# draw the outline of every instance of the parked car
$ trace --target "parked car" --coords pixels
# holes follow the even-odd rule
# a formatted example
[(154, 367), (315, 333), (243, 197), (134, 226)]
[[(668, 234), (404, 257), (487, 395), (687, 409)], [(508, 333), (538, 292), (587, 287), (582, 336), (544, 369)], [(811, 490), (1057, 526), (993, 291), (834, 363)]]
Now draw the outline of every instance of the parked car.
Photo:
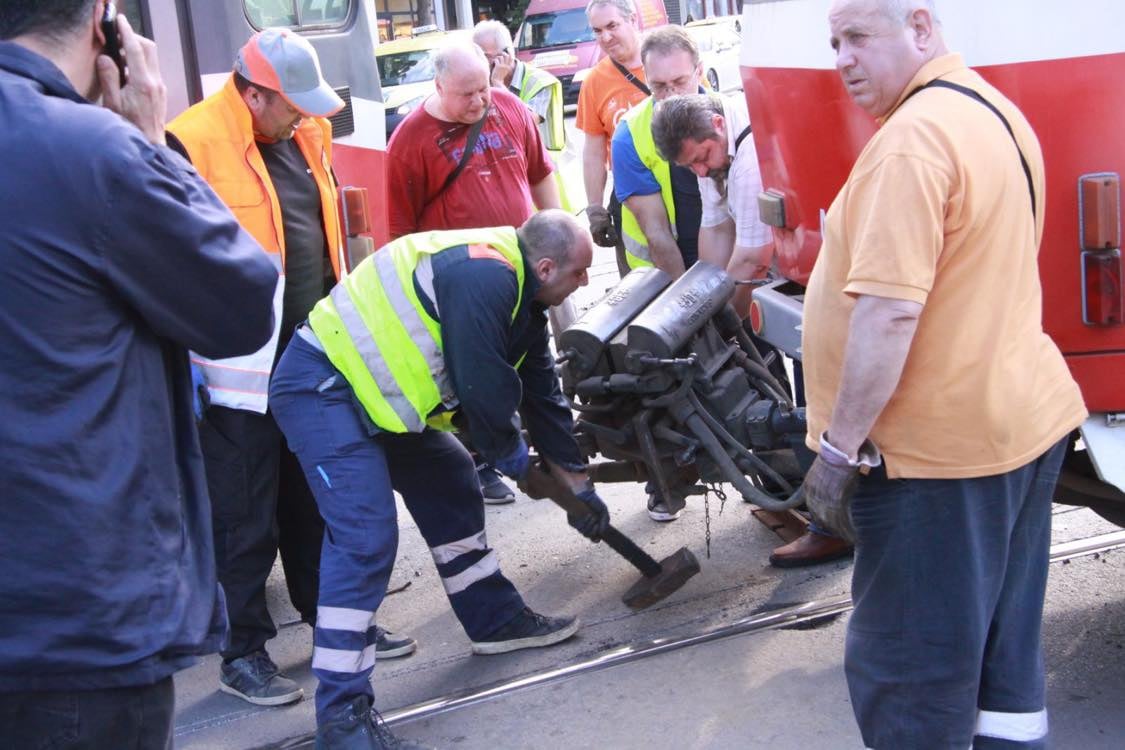
[(434, 91), (434, 78), (433, 53), (450, 35), (434, 26), (415, 27), (412, 37), (378, 44), (376, 51), (376, 60), (384, 98), (386, 134), (388, 140), (396, 126), (412, 111), (422, 103), (428, 95)]
[(721, 92), (742, 90), (742, 83), (739, 56), (741, 47), (740, 24), (738, 17), (732, 16), (724, 16), (689, 22), (684, 27), (699, 47), (704, 74), (713, 90)]

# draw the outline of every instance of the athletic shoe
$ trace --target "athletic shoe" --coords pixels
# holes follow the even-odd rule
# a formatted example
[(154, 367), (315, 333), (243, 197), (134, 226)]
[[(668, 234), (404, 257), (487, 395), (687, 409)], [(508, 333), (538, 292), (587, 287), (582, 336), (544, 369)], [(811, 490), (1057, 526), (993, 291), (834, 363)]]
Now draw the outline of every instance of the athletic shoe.
[(515, 501), (515, 493), (503, 480), (500, 473), (494, 468), (486, 463), (477, 468), (477, 474), (485, 504), (494, 505), (508, 504)]
[(220, 691), (234, 695), (256, 705), (271, 706), (287, 704), (301, 700), (304, 691), (296, 682), (283, 675), (264, 649), (221, 664)]
[(527, 606), (525, 609), (508, 623), (487, 638), (472, 642), (472, 653), (490, 655), (503, 653), (523, 649), (549, 646), (571, 638), (577, 631), (580, 624), (576, 617), (550, 617), (536, 613)]
[(362, 695), (356, 697), (351, 703), (333, 714), (322, 724), (318, 726), (315, 741), (315, 750), (435, 750), (430, 746), (396, 737), (387, 727), (381, 716), (371, 707), (367, 696)]
[(413, 653), (417, 647), (417, 641), (409, 636), (403, 637), (394, 637), (393, 633), (376, 625), (376, 659), (391, 659), (406, 656)]
[(652, 520), (660, 522), (668, 522), (676, 520), (682, 515), (684, 508), (683, 506), (673, 512), (666, 501), (655, 494), (649, 494), (647, 502), (648, 515)]

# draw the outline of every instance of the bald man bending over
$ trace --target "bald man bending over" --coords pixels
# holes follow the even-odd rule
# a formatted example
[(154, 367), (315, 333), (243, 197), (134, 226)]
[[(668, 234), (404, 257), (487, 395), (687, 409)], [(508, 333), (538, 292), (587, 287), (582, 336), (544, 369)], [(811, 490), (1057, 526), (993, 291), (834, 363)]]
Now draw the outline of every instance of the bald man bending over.
[[(397, 188), (388, 195), (391, 239), (419, 231), (522, 225), (536, 209), (559, 208), (557, 186), (551, 176), (553, 167), (541, 139), (536, 118), (514, 94), (491, 87), (488, 62), (480, 48), (470, 42), (458, 40), (438, 50), (434, 59), (436, 92), (402, 122), (388, 143), (389, 183)], [(462, 162), (469, 139), (475, 135), (471, 155)]]

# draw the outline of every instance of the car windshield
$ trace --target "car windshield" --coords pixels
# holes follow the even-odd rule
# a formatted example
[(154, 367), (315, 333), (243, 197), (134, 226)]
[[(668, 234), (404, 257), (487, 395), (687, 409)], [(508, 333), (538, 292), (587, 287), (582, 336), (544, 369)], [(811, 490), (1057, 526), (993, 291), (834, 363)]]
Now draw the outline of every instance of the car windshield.
[(593, 41), (595, 37), (588, 24), (584, 8), (574, 8), (561, 11), (530, 15), (525, 19), (516, 42), (519, 50), (533, 49)]
[(387, 87), (433, 80), (434, 76), (434, 69), (432, 58), (434, 50), (418, 50), (406, 52), (377, 55), (377, 61), (381, 85)]

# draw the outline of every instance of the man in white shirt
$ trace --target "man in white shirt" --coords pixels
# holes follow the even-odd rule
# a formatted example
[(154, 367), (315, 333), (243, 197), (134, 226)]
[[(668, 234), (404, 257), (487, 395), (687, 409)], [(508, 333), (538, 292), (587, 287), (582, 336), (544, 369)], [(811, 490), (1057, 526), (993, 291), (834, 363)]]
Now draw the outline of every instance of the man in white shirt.
[[(699, 258), (725, 268), (735, 280), (751, 280), (767, 277), (774, 253), (771, 230), (760, 219), (757, 203), (762, 184), (745, 98), (740, 93), (729, 96), (710, 94), (670, 97), (658, 106), (652, 122), (653, 139), (657, 148), (669, 161), (693, 170), (698, 177), (702, 204), (702, 217), (699, 238)], [(774, 550), (770, 557), (771, 564), (780, 567), (797, 567), (821, 563), (851, 555), (852, 547), (846, 542), (811, 525), (806, 533), (792, 542)], [(749, 314), (752, 286), (739, 285), (731, 302), (743, 319)], [(798, 382), (797, 401), (802, 403), (800, 363), (795, 363), (795, 375)]]

